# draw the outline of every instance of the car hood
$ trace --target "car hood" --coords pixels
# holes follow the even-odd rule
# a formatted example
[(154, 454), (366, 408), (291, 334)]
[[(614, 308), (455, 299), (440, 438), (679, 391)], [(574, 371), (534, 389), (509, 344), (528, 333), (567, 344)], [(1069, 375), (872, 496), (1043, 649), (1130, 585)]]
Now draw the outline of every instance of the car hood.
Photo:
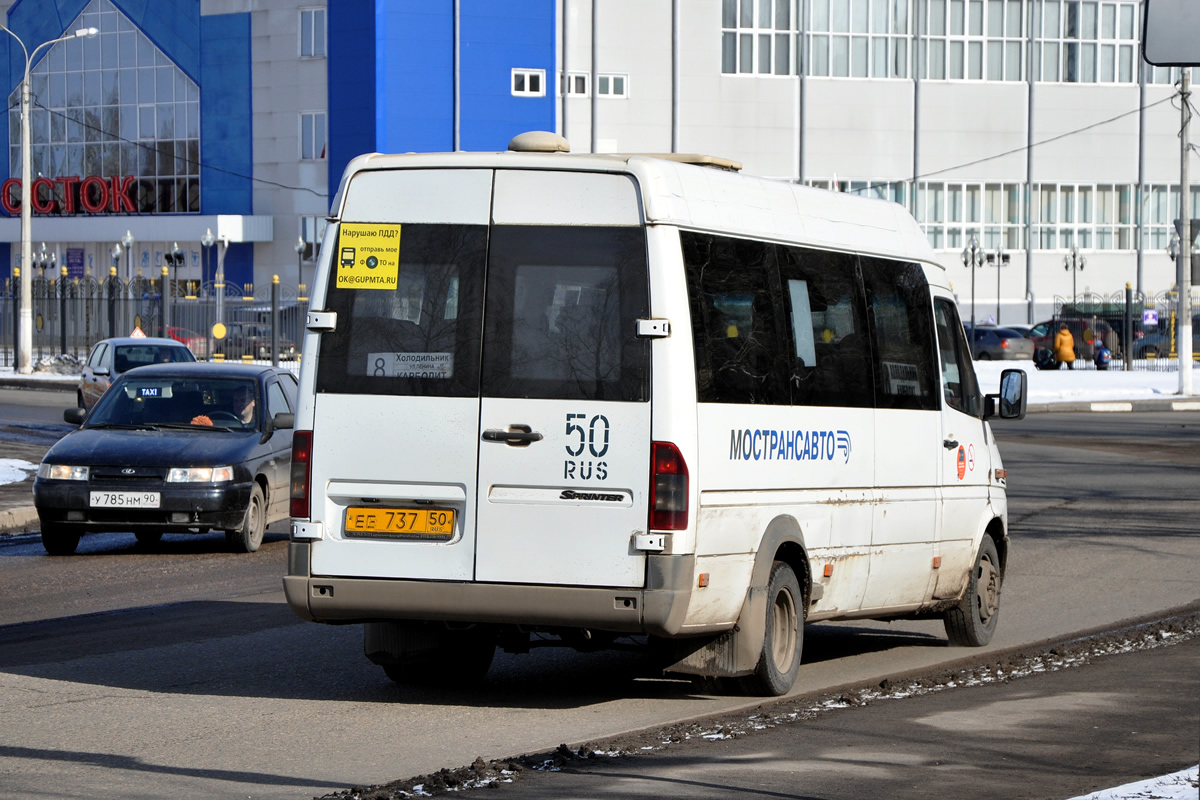
[(68, 434), (50, 449), (44, 458), (45, 462), (80, 466), (104, 464), (123, 466), (142, 466), (177, 467), (233, 465), (249, 460), (259, 447), (260, 433), (256, 431), (200, 432), (173, 430), (137, 430), (81, 428)]

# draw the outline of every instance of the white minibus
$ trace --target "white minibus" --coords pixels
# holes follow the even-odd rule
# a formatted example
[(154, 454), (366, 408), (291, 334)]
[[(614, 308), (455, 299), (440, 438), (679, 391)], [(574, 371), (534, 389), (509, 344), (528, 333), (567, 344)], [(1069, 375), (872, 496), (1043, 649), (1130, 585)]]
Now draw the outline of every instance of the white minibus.
[(549, 643), (590, 649), (646, 643), (670, 672), (729, 678), (739, 691), (777, 696), (791, 690), (799, 669), (805, 621), (942, 617), (951, 643), (978, 647), (994, 634), (1009, 543), (1004, 470), (987, 418), (1025, 415), (1025, 372), (1005, 371), (998, 395), (980, 394), (953, 294), (920, 228), (900, 205), (742, 175), (736, 163), (712, 157), (576, 154), (555, 134), (532, 132), (513, 139), (508, 152), (360, 156), (348, 165), (333, 203), (307, 315), (293, 456), (286, 600), (301, 618), (332, 624), (363, 623), (366, 655), (396, 681), (464, 682), (483, 678), (498, 647), (516, 653)]

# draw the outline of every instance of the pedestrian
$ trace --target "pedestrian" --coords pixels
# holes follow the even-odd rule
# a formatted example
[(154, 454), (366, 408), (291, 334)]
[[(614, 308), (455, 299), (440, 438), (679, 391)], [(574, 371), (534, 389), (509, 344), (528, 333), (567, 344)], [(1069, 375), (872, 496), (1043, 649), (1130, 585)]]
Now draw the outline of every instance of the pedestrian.
[(1106, 323), (1103, 327), (1101, 338), (1104, 348), (1110, 351), (1112, 356), (1118, 356), (1120, 352), (1119, 347), (1120, 339), (1114, 327), (1110, 324)]
[(1075, 360), (1074, 343), (1073, 337), (1067, 326), (1064, 322), (1055, 338), (1054, 348), (1055, 356), (1060, 365), (1065, 364), (1068, 369), (1073, 369), (1073, 364)]

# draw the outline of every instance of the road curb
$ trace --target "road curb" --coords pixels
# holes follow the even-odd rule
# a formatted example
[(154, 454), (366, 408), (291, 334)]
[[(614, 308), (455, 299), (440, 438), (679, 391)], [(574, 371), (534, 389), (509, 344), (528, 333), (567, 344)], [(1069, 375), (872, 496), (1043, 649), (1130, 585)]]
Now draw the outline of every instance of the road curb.
[(65, 376), (61, 378), (38, 378), (8, 377), (0, 378), (0, 388), (7, 388), (52, 391), (73, 391), (79, 386), (80, 376)]
[(37, 513), (33, 506), (0, 510), (0, 535), (12, 535), (25, 533), (40, 529)]
[(1171, 398), (1159, 398), (1138, 400), (1086, 401), (1071, 401), (1047, 403), (1028, 403), (1027, 413), (1113, 413), (1136, 412), (1190, 412), (1200, 411), (1200, 397), (1180, 397)]

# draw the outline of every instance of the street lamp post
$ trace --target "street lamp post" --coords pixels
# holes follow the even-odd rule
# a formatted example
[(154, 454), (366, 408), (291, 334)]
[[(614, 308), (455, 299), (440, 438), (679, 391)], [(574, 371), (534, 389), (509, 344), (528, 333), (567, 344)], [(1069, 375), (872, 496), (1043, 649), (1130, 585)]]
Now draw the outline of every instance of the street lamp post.
[(11, 35), (22, 47), (25, 59), (21, 89), (21, 133), (20, 137), (21, 163), (21, 264), (24, 268), (20, 275), (21, 303), (18, 324), (20, 333), (17, 350), (17, 371), (22, 374), (32, 373), (32, 334), (33, 330), (31, 268), (32, 257), (31, 216), (31, 149), (30, 120), (31, 98), (30, 72), (33, 59), (41, 49), (65, 40), (95, 36), (99, 30), (94, 27), (77, 29), (70, 34), (44, 42), (30, 52), (21, 38), (6, 26), (0, 24), (0, 29)]
[(1086, 264), (1086, 257), (1079, 252), (1078, 247), (1073, 244), (1067, 256), (1064, 256), (1064, 269), (1072, 273), (1072, 304), (1073, 308), (1077, 306), (1077, 290), (1076, 279), (1077, 273), (1085, 268)]
[(1000, 325), (1001, 311), (1001, 269), (1009, 264), (1010, 260), (1009, 254), (1005, 252), (1001, 246), (997, 246), (995, 252), (986, 254), (986, 259), (989, 264), (995, 264), (997, 271), (997, 287), (996, 310), (995, 320), (997, 325)]
[(984, 254), (974, 233), (961, 255), (962, 264), (971, 270), (971, 315), (970, 319), (972, 330), (974, 330), (975, 324), (975, 271), (977, 267), (981, 267), (985, 260)]
[(297, 297), (303, 296), (302, 264), (303, 256), (306, 245), (302, 237), (299, 237), (294, 247), (298, 257), (297, 286)]
[(200, 291), (203, 291), (204, 285), (207, 280), (207, 274), (210, 250), (215, 240), (210, 228), (205, 233), (201, 240), (203, 251), (203, 257), (201, 283)]

